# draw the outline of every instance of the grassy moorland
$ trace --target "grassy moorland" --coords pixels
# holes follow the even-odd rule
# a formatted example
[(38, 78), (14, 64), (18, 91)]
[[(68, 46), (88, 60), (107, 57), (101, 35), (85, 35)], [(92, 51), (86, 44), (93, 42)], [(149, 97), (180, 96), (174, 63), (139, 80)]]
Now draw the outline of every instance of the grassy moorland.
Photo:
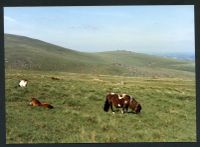
[[(184, 61), (125, 51), (115, 51), (95, 53), (86, 53), (64, 48), (35, 39), (15, 35), (5, 34), (5, 40), (6, 90), (6, 139), (7, 143), (73, 143), (96, 142), (146, 142), (153, 141), (158, 142), (173, 141), (196, 141), (196, 117), (194, 67), (194, 62)], [(111, 112), (106, 113), (102, 110), (107, 92), (126, 93), (135, 96), (142, 106), (142, 112), (138, 115), (131, 113), (121, 114), (119, 110), (114, 116)], [(35, 97), (42, 101), (51, 103), (55, 108), (50, 110), (44, 108), (27, 106), (32, 97)], [(17, 87), (19, 79), (28, 79), (29, 83), (27, 88)], [(61, 80), (52, 80), (51, 77), (57, 77)]]
[(183, 61), (167, 58), (163, 58), (156, 56), (149, 55), (138, 53), (126, 51), (113, 51), (105, 52), (91, 53), (79, 52), (74, 50), (68, 49), (35, 39), (30, 38), (16, 35), (5, 34), (5, 52), (6, 68), (11, 69), (37, 70), (44, 71), (60, 71), (80, 73), (99, 74), (129, 76), (139, 76), (137, 77), (145, 76), (172, 77), (189, 76), (194, 77), (194, 62), (190, 61)]
[[(158, 142), (196, 141), (196, 123), (195, 90), (195, 82), (193, 78), (189, 77), (182, 78), (178, 77), (165, 78), (163, 77), (129, 77), (109, 75), (72, 73), (62, 72), (19, 70), (6, 69), (6, 143), (63, 143), (106, 142), (147, 142), (151, 141)], [(113, 115), (110, 111), (106, 113), (102, 109), (105, 99), (105, 94), (111, 92), (127, 93), (134, 96), (141, 104), (143, 108), (140, 114), (127, 113), (123, 114), (117, 112)], [(33, 96), (42, 101), (46, 101), (53, 105), (56, 109), (47, 109), (39, 107), (32, 107), (27, 105)], [(27, 88), (17, 88), (18, 80), (24, 78), (29, 79), (29, 84)], [(52, 80), (51, 77), (57, 77), (61, 80)]]

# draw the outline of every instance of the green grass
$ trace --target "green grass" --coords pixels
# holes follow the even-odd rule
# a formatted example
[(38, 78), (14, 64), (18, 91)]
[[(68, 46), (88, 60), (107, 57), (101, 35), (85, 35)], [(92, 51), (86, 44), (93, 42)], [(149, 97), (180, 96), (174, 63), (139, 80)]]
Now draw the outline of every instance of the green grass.
[[(7, 143), (73, 143), (96, 142), (144, 142), (153, 141), (158, 142), (173, 141), (196, 141), (196, 120), (194, 68), (194, 62), (181, 61), (125, 51), (118, 51), (95, 53), (84, 53), (64, 48), (38, 40), (21, 36), (5, 34), (6, 82), (6, 139)], [(107, 113), (103, 111), (103, 106), (105, 101), (105, 97), (108, 92), (126, 93), (136, 97), (136, 100), (140, 102), (142, 106), (142, 112), (138, 115), (131, 113), (121, 114), (119, 110), (114, 116), (111, 112)], [(41, 101), (48, 102), (53, 105), (56, 109), (49, 110), (44, 108), (27, 106), (33, 96)], [(29, 83), (27, 88), (21, 88), (17, 87), (19, 79), (29, 79)], [(63, 80), (53, 81), (50, 77), (57, 77)]]
[(138, 53), (131, 52), (127, 51), (115, 51), (95, 53), (90, 53), (80, 52), (73, 50), (61, 47), (48, 43), (38, 40), (26, 37), (8, 34), (5, 34), (5, 57), (7, 62), (5, 62), (6, 68), (13, 69), (39, 70), (44, 71), (60, 71), (80, 73), (95, 74), (99, 74), (129, 76), (142, 76), (147, 77), (151, 76), (164, 77), (183, 77), (187, 76), (192, 77), (194, 76), (195, 65), (194, 62), (185, 61), (181, 61), (173, 59), (167, 58), (163, 58), (155, 56)]
[[(6, 70), (6, 143), (60, 143), (113, 142), (180, 142), (196, 141), (196, 120), (195, 81), (191, 78), (174, 78), (132, 77), (114, 76), (94, 74), (84, 74), (61, 72), (29, 71), (24, 70)], [(113, 115), (110, 111), (106, 113), (102, 110), (105, 99), (105, 95), (109, 92), (126, 93), (136, 97), (136, 100), (140, 102), (142, 106), (142, 110), (140, 114), (126, 113), (121, 115), (120, 111)], [(51, 110), (39, 107), (32, 107), (27, 105), (33, 96), (42, 101), (51, 103), (55, 108)], [(17, 88), (18, 80), (25, 78), (29, 80), (29, 84), (27, 88)], [(58, 81), (51, 80), (52, 76), (62, 79)]]

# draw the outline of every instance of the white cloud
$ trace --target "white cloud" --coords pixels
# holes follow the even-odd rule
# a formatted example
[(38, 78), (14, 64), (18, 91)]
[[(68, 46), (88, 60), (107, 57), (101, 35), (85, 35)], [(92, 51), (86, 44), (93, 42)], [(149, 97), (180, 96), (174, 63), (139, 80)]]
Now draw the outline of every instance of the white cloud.
[(6, 21), (13, 22), (18, 22), (16, 20), (10, 17), (6, 16), (4, 16), (4, 20)]

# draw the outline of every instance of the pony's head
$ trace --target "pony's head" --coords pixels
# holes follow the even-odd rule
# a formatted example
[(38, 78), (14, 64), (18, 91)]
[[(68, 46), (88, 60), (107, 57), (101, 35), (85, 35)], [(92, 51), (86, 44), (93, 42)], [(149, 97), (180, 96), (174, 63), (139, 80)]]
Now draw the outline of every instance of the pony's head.
[(31, 106), (40, 105), (41, 104), (40, 101), (33, 97), (32, 96), (31, 101), (29, 104)]
[(33, 101), (36, 99), (33, 97), (32, 97), (30, 102), (29, 105), (32, 106), (33, 105)]
[(138, 112), (139, 114), (142, 108), (140, 104), (139, 104), (133, 97), (130, 101), (129, 107), (137, 114)]
[(139, 103), (136, 105), (135, 112), (136, 113), (140, 113), (140, 112), (142, 108), (140, 104)]

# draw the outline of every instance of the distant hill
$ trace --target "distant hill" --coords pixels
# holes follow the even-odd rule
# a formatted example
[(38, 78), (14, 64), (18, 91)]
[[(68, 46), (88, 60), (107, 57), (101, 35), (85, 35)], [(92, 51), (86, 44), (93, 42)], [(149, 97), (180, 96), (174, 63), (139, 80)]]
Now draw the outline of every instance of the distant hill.
[(194, 76), (194, 71), (195, 67), (194, 62), (190, 61), (181, 61), (174, 59), (166, 58), (127, 51), (113, 51), (105, 52), (89, 53), (81, 52), (61, 47), (39, 40), (17, 35), (5, 34), (5, 64), (7, 69), (19, 69), (34, 70), (57, 71), (63, 71), (81, 73), (106, 74), (118, 75), (129, 76), (151, 76), (166, 77), (189, 76)]
[(158, 54), (158, 56), (169, 58), (172, 58), (180, 60), (184, 60), (193, 61), (194, 63), (195, 59), (195, 54), (193, 53), (188, 53), (184, 52), (186, 53), (182, 52), (184, 53), (168, 53)]

